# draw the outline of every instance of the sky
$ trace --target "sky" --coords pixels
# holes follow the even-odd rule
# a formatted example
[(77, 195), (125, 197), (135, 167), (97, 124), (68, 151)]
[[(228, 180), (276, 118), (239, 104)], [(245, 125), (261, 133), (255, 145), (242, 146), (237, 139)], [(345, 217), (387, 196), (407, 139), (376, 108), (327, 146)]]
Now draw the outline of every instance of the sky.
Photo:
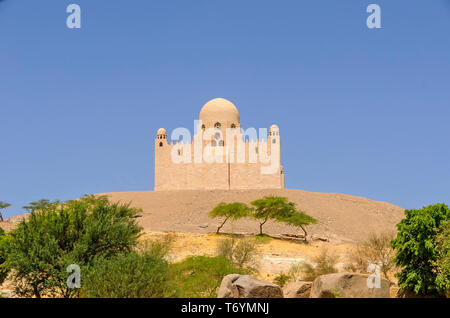
[[(92, 193), (154, 190), (154, 141), (157, 129), (163, 127), (170, 131), (178, 127), (192, 128), (203, 104), (217, 96), (228, 99), (238, 106), (242, 127), (268, 127), (275, 122), (279, 126), (282, 143), (282, 156), (287, 188), (318, 192), (345, 193), (393, 203), (405, 208), (417, 208), (439, 202), (450, 203), (450, 0), (375, 0), (365, 1), (307, 0), (303, 1), (229, 0), (135, 0), (131, 1), (81, 0), (44, 0), (38, 1), (0, 0), (0, 200), (13, 204), (2, 213), (6, 218), (23, 213), (22, 206), (39, 199), (68, 200)], [(81, 6), (81, 29), (68, 29), (66, 8), (71, 2)], [(366, 6), (376, 2), (381, 8), (381, 29), (368, 29)]]

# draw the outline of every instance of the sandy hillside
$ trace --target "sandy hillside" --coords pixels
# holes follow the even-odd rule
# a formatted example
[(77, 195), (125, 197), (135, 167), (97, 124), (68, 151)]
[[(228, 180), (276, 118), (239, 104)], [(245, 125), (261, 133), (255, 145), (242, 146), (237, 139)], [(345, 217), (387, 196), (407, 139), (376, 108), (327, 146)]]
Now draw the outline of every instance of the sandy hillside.
[[(236, 201), (248, 203), (253, 200), (269, 195), (284, 196), (296, 203), (298, 208), (304, 211), (317, 219), (320, 223), (309, 227), (309, 233), (314, 237), (326, 238), (335, 243), (353, 243), (366, 238), (368, 233), (395, 230), (395, 226), (403, 216), (403, 208), (384, 202), (373, 201), (366, 198), (342, 194), (317, 193), (299, 190), (284, 189), (282, 190), (232, 190), (224, 191), (220, 190), (200, 191), (157, 191), (103, 193), (114, 201), (131, 202), (133, 206), (141, 208), (143, 212), (139, 220), (145, 230), (197, 233), (213, 233), (220, 221), (211, 219), (206, 214), (219, 202), (232, 202)], [(258, 233), (258, 223), (252, 220), (242, 220), (232, 224), (228, 224), (223, 228), (223, 232), (231, 232), (249, 234)], [(271, 235), (290, 234), (301, 234), (296, 230), (285, 225), (268, 222), (264, 227), (265, 232)]]

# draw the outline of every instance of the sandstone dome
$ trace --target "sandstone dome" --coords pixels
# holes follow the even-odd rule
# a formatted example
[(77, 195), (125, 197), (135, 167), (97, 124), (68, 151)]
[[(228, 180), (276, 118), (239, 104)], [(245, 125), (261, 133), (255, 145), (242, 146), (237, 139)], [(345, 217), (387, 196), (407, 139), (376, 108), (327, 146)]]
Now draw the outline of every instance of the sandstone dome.
[(222, 98), (216, 98), (206, 103), (201, 109), (199, 119), (204, 123), (210, 122), (214, 122), (225, 123), (225, 122), (234, 123), (235, 125), (239, 124), (239, 113), (237, 109), (234, 104), (227, 100)]
[(161, 128), (157, 130), (157, 135), (166, 135), (166, 130), (163, 128)]

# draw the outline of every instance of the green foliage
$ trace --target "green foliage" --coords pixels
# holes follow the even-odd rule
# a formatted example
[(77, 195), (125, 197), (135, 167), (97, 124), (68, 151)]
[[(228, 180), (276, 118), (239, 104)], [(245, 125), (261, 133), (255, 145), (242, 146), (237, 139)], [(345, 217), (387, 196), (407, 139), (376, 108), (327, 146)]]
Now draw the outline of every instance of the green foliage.
[(217, 296), (217, 292), (224, 276), (234, 273), (241, 274), (245, 274), (246, 271), (236, 267), (228, 260), (224, 257), (191, 256), (181, 262), (169, 265), (169, 276), (171, 279), (171, 285), (175, 287), (180, 297), (185, 298), (214, 298)]
[(130, 252), (128, 253), (122, 253), (111, 259), (101, 259), (95, 262), (88, 268), (87, 272), (82, 281), (82, 294), (87, 297), (94, 298), (154, 298), (167, 296), (170, 291), (168, 284), (168, 263), (163, 259), (155, 256), (147, 252), (140, 254), (136, 252)]
[(450, 219), (441, 223), (438, 236), (436, 240), (438, 253), (436, 264), (438, 268), (437, 277), (437, 285), (442, 286), (442, 290), (446, 290), (448, 296), (450, 293)]
[(94, 261), (102, 258), (109, 259), (123, 252), (128, 252), (135, 246), (141, 230), (136, 221), (135, 217), (140, 210), (131, 207), (127, 204), (110, 203), (106, 197), (87, 196), (78, 200), (61, 203), (46, 203), (34, 208), (28, 219), (21, 222), (9, 235), (8, 246), (8, 263), (16, 285), (16, 292), (19, 296), (28, 297), (34, 296), (38, 298), (42, 296), (63, 297), (74, 297), (78, 290), (67, 288), (66, 281), (69, 275), (66, 271), (68, 265), (75, 264), (81, 267), (83, 273), (85, 267), (91, 265)]
[(250, 202), (254, 207), (253, 217), (260, 220), (260, 235), (264, 235), (262, 229), (264, 224), (270, 219), (280, 222), (286, 223), (293, 226), (302, 228), (305, 234), (305, 241), (307, 233), (304, 226), (317, 222), (315, 219), (302, 212), (297, 210), (294, 203), (288, 201), (286, 197), (266, 196), (267, 197)]
[(250, 212), (250, 208), (243, 203), (238, 202), (230, 203), (225, 203), (221, 202), (213, 210), (209, 212), (209, 216), (213, 218), (222, 217), (225, 219), (218, 228), (217, 231), (219, 234), (220, 230), (229, 219), (233, 220), (237, 220), (244, 217), (248, 216)]
[(429, 295), (444, 294), (448, 286), (448, 277), (439, 276), (439, 269), (437, 265), (438, 253), (436, 239), (440, 225), (445, 221), (450, 219), (450, 209), (444, 204), (434, 204), (418, 210), (405, 210), (406, 218), (400, 221), (397, 227), (398, 231), (397, 236), (391, 243), (392, 247), (396, 250), (396, 255), (394, 259), (395, 264), (403, 268), (397, 275), (399, 287), (405, 290), (413, 290), (416, 294)]
[(286, 274), (282, 273), (278, 275), (274, 278), (274, 283), (281, 287), (282, 289), (286, 284), (286, 283), (292, 280), (292, 277)]
[(317, 220), (301, 211), (296, 211), (295, 208), (291, 202), (292, 206), (292, 210), (291, 213), (287, 216), (282, 215), (275, 218), (280, 222), (282, 222), (295, 227), (300, 227), (304, 233), (304, 239), (306, 242), (307, 238), (307, 232), (305, 227), (310, 224), (316, 224)]
[(242, 239), (238, 239), (233, 236), (233, 237), (223, 240), (218, 243), (217, 250), (217, 254), (228, 259), (231, 263), (240, 268), (248, 270), (250, 272), (256, 272), (258, 252), (258, 248), (256, 240), (248, 238)]
[(4, 209), (12, 205), (8, 203), (3, 201), (0, 201), (0, 221), (3, 221), (3, 216), (1, 212), (1, 209)]
[(268, 235), (263, 234), (261, 235), (255, 235), (255, 240), (259, 243), (265, 244), (271, 241), (272, 239), (273, 238)]
[(9, 270), (7, 263), (7, 252), (6, 248), (7, 236), (3, 229), (1, 227), (0, 230), (0, 286), (6, 278), (8, 274)]

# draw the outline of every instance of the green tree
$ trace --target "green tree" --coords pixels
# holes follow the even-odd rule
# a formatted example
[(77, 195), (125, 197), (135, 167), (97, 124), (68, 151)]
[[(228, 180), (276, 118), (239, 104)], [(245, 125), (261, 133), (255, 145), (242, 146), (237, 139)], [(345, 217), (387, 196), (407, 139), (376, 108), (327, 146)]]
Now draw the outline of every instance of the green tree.
[(438, 268), (437, 281), (438, 287), (439, 285), (442, 290), (446, 290), (447, 296), (450, 296), (450, 233), (450, 219), (441, 223), (438, 236), (436, 240), (437, 244), (438, 255), (436, 264)]
[(159, 298), (168, 295), (170, 290), (168, 286), (168, 263), (163, 258), (157, 257), (147, 252), (141, 254), (134, 252), (122, 253), (111, 259), (101, 259), (95, 262), (87, 269), (87, 273), (84, 277), (82, 287), (82, 295), (91, 298)]
[(394, 260), (396, 265), (403, 269), (396, 275), (399, 287), (405, 290), (413, 290), (416, 294), (427, 295), (445, 294), (445, 283), (439, 279), (439, 269), (436, 264), (438, 257), (438, 252), (436, 240), (439, 228), (442, 223), (450, 218), (450, 209), (444, 204), (436, 204), (417, 209), (405, 210), (406, 218), (402, 219), (397, 226), (398, 231), (397, 236), (391, 243), (392, 247), (397, 251)]
[(45, 209), (46, 208), (53, 204), (59, 203), (59, 201), (52, 202), (46, 199), (41, 199), (41, 200), (33, 202), (32, 202), (27, 206), (23, 206), (23, 209), (27, 210), (28, 212), (32, 212)]
[(3, 201), (0, 201), (0, 221), (4, 222), (2, 221), (4, 221), (3, 216), (1, 212), (2, 209), (5, 209), (9, 207), (10, 206), (12, 205), (8, 203)]
[(306, 242), (308, 234), (306, 230), (306, 226), (312, 224), (316, 224), (317, 220), (312, 217), (301, 211), (296, 210), (294, 203), (290, 202), (287, 204), (290, 205), (290, 211), (286, 214), (284, 213), (274, 217), (277, 221), (285, 223), (292, 226), (301, 228), (304, 234), (304, 239)]
[(223, 222), (219, 226), (216, 233), (218, 234), (223, 226), (229, 219), (233, 220), (237, 220), (244, 217), (248, 216), (250, 212), (250, 208), (243, 203), (238, 202), (230, 203), (225, 203), (221, 202), (213, 210), (209, 212), (209, 216), (213, 218), (222, 217), (224, 218)]
[(9, 270), (8, 268), (7, 261), (7, 257), (6, 244), (7, 236), (3, 229), (0, 226), (0, 285), (1, 285), (7, 276)]
[(263, 225), (270, 219), (280, 222), (284, 222), (291, 225), (301, 227), (306, 234), (304, 227), (309, 224), (317, 222), (316, 220), (302, 212), (296, 210), (295, 204), (293, 202), (289, 202), (287, 198), (283, 197), (267, 196), (250, 203), (254, 206), (254, 212), (252, 216), (260, 221), (260, 235), (263, 235)]
[(23, 220), (14, 230), (9, 233), (8, 247), (8, 265), (11, 269), (11, 273), (16, 285), (16, 294), (26, 297), (34, 296), (72, 297), (78, 294), (76, 290), (68, 288), (66, 282), (69, 275), (66, 271), (68, 265), (76, 264), (82, 268), (91, 264), (97, 259), (103, 258), (108, 259), (122, 252), (128, 252), (136, 245), (141, 229), (138, 225), (135, 217), (141, 210), (133, 208), (128, 204), (110, 203), (106, 197), (87, 196), (80, 199), (63, 203), (48, 203), (34, 210), (27, 220)]

